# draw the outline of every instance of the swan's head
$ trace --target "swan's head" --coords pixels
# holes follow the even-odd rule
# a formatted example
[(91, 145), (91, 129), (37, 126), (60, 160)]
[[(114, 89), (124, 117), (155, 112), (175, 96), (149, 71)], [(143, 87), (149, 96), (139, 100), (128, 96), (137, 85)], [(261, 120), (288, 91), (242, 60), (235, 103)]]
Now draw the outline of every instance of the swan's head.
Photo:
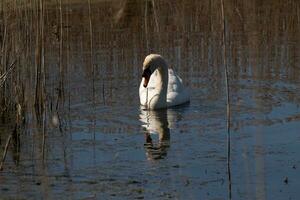
[(146, 87), (147, 87), (148, 83), (150, 79), (151, 74), (159, 67), (166, 66), (166, 62), (162, 56), (158, 54), (151, 54), (147, 56), (146, 57), (143, 63), (143, 72), (142, 77), (144, 78), (144, 82), (143, 86)]

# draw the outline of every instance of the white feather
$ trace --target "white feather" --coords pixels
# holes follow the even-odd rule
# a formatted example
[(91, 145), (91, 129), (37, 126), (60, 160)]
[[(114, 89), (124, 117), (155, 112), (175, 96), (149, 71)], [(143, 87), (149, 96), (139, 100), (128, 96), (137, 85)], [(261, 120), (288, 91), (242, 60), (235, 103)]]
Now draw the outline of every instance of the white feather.
[[(167, 107), (175, 106), (181, 104), (188, 102), (190, 99), (190, 97), (188, 89), (183, 86), (182, 79), (177, 75), (175, 73), (173, 69), (168, 69), (168, 80), (167, 101)], [(154, 96), (159, 94), (159, 92), (156, 87), (157, 83), (157, 81), (161, 81), (160, 80), (158, 76), (158, 70), (155, 70), (151, 76), (147, 87), (145, 88), (143, 85), (144, 80), (142, 80), (139, 89), (140, 101), (141, 105), (146, 106), (148, 101)], [(147, 91), (148, 89), (148, 93), (147, 95)]]

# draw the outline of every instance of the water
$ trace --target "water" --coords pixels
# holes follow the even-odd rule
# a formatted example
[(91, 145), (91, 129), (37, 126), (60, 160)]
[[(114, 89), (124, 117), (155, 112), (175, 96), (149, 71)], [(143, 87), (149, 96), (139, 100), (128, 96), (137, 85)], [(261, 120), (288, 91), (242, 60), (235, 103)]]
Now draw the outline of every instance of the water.
[[(12, 139), (0, 178), (1, 198), (8, 199), (159, 199), (228, 199), (226, 105), (226, 97), (222, 56), (219, 5), (215, 2), (208, 3), (177, 2), (172, 5), (161, 1), (148, 2), (128, 1), (121, 3), (95, 1), (91, 9), (91, 30), (89, 23), (89, 13), (87, 5), (79, 3), (63, 5), (63, 36), (57, 36), (56, 29), (59, 25), (58, 10), (48, 6), (46, 23), (47, 36), (45, 61), (46, 65), (47, 121), (45, 142), (43, 146), (43, 127), (36, 122), (34, 112), (27, 113), (27, 125), (22, 129), (19, 146)], [(244, 2), (227, 5), (227, 40), (231, 106), (231, 159), (232, 199), (296, 199), (300, 196), (299, 187), (300, 173), (299, 144), (300, 112), (299, 83), (299, 3), (291, 0), (285, 4), (279, 2), (269, 5)], [(138, 88), (141, 78), (143, 58), (152, 51), (162, 54), (191, 90), (191, 100), (189, 104), (162, 111), (142, 111), (139, 106)], [(1, 134), (1, 156), (8, 136), (15, 125), (3, 122), (0, 126)], [(61, 62), (64, 67), (64, 99), (59, 94), (59, 81), (63, 79), (59, 69)], [(59, 37), (63, 37), (62, 57), (59, 52)], [(30, 91), (33, 83), (26, 81), (26, 90)], [(28, 95), (28, 102), (33, 98)], [(170, 14), (169, 9), (175, 10)]]

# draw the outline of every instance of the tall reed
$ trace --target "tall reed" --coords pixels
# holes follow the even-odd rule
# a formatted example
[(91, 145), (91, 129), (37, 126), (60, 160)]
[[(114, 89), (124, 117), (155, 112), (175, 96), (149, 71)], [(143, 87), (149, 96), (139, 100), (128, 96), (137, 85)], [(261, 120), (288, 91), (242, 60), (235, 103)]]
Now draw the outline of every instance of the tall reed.
[(226, 100), (227, 126), (227, 163), (228, 183), (228, 199), (232, 199), (231, 179), (231, 144), (230, 125), (231, 119), (230, 100), (230, 93), (229, 80), (228, 73), (227, 56), (226, 49), (227, 51), (226, 40), (226, 23), (224, 0), (221, 0), (221, 7), (222, 27), (222, 41), (223, 57), (224, 75), (226, 91)]

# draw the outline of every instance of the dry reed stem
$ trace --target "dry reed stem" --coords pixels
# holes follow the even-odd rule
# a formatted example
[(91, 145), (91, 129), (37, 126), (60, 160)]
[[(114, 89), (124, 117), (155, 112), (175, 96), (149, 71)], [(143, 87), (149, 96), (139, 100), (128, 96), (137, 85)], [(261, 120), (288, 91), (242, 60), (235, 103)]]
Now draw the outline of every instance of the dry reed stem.
[(148, 25), (147, 20), (148, 22), (147, 18), (148, 14), (147, 16), (148, 10), (148, 3), (146, 0), (145, 4), (145, 8), (144, 21), (145, 28), (146, 42), (147, 52), (148, 54), (150, 50), (149, 48), (148, 33)]
[(0, 77), (0, 88), (1, 88), (7, 79), (7, 78), (9, 74), (15, 67), (16, 61), (18, 60), (14, 60), (13, 62), (9, 67), (7, 71), (3, 73)]
[(105, 98), (105, 89), (104, 82), (104, 78), (102, 78), (102, 92), (103, 102), (104, 106), (106, 104), (105, 101), (106, 101)]
[(60, 0), (59, 3), (59, 7), (60, 25), (60, 37), (59, 54), (60, 52), (59, 57), (60, 57), (59, 62), (60, 81), (60, 85), (59, 96), (61, 99), (63, 103), (64, 101), (64, 79), (63, 62), (62, 63), (63, 55), (63, 21), (62, 0)]
[[(68, 26), (66, 36), (67, 39), (66, 40), (68, 45), (67, 48), (67, 58), (66, 63), (67, 61), (66, 65), (68, 80), (68, 108), (70, 114), (71, 106), (71, 80), (70, 82), (71, 78), (71, 73), (69, 72), (70, 56), (70, 40), (69, 33), (70, 35), (69, 30), (69, 11), (70, 13), (69, 7), (67, 7), (66, 22), (67, 28)], [(69, 0), (67, 0), (67, 5), (69, 5)]]
[(95, 72), (93, 60), (93, 34), (92, 19), (91, 6), (91, 2), (92, 1), (88, 0), (89, 19), (89, 23), (90, 39), (90, 61), (92, 72), (92, 93), (93, 105), (95, 105)]
[[(44, 23), (43, 4), (43, 0), (39, 0), (37, 5), (36, 6), (36, 11), (38, 18), (37, 22), (36, 39), (35, 60), (36, 73), (35, 80), (35, 109), (37, 115), (41, 115), (44, 111), (44, 107), (43, 105), (45, 100), (44, 93), (44, 55), (43, 57), (44, 51)], [(40, 116), (37, 117), (40, 118)]]
[[(43, 114), (43, 118), (42, 133), (43, 133), (42, 136), (43, 134), (42, 143), (42, 159), (44, 164), (45, 160), (45, 151), (46, 135), (46, 112), (44, 112)], [(44, 109), (46, 109), (45, 107)]]
[(226, 94), (227, 116), (227, 163), (228, 183), (228, 198), (231, 199), (232, 199), (231, 177), (231, 146), (230, 127), (230, 121), (231, 117), (230, 108), (230, 96), (228, 72), (227, 60), (226, 55), (226, 22), (224, 8), (224, 0), (221, 0), (221, 5), (222, 25), (222, 38), (223, 58), (223, 63), (225, 67), (225, 78)]
[[(151, 1), (154, 15), (156, 27), (157, 32), (159, 33), (159, 28), (158, 19), (156, 11), (155, 2), (154, 0)], [(159, 34), (158, 36), (160, 36)]]
[[(1, 52), (1, 58), (2, 58), (1, 60), (5, 58), (4, 57), (4, 50), (6, 42), (7, 32), (7, 28), (4, 17), (3, 18), (3, 28), (4, 26), (3, 35), (2, 43)], [(2, 65), (4, 65), (4, 64), (2, 61)]]
[(44, 23), (45, 23), (44, 18), (45, 20), (44, 13), (44, 0), (42, 0), (40, 1), (41, 19), (41, 52), (42, 50), (41, 57), (41, 64), (42, 82), (42, 94), (43, 108), (44, 106), (43, 110), (45, 110), (45, 100), (46, 102), (45, 94), (46, 80), (45, 63), (45, 43), (44, 28), (45, 30)]
[(3, 166), (5, 161), (8, 149), (12, 136), (12, 133), (11, 133), (8, 138), (5, 146), (4, 153), (3, 154), (1, 163), (0, 167), (0, 171), (4, 170), (3, 169)]

